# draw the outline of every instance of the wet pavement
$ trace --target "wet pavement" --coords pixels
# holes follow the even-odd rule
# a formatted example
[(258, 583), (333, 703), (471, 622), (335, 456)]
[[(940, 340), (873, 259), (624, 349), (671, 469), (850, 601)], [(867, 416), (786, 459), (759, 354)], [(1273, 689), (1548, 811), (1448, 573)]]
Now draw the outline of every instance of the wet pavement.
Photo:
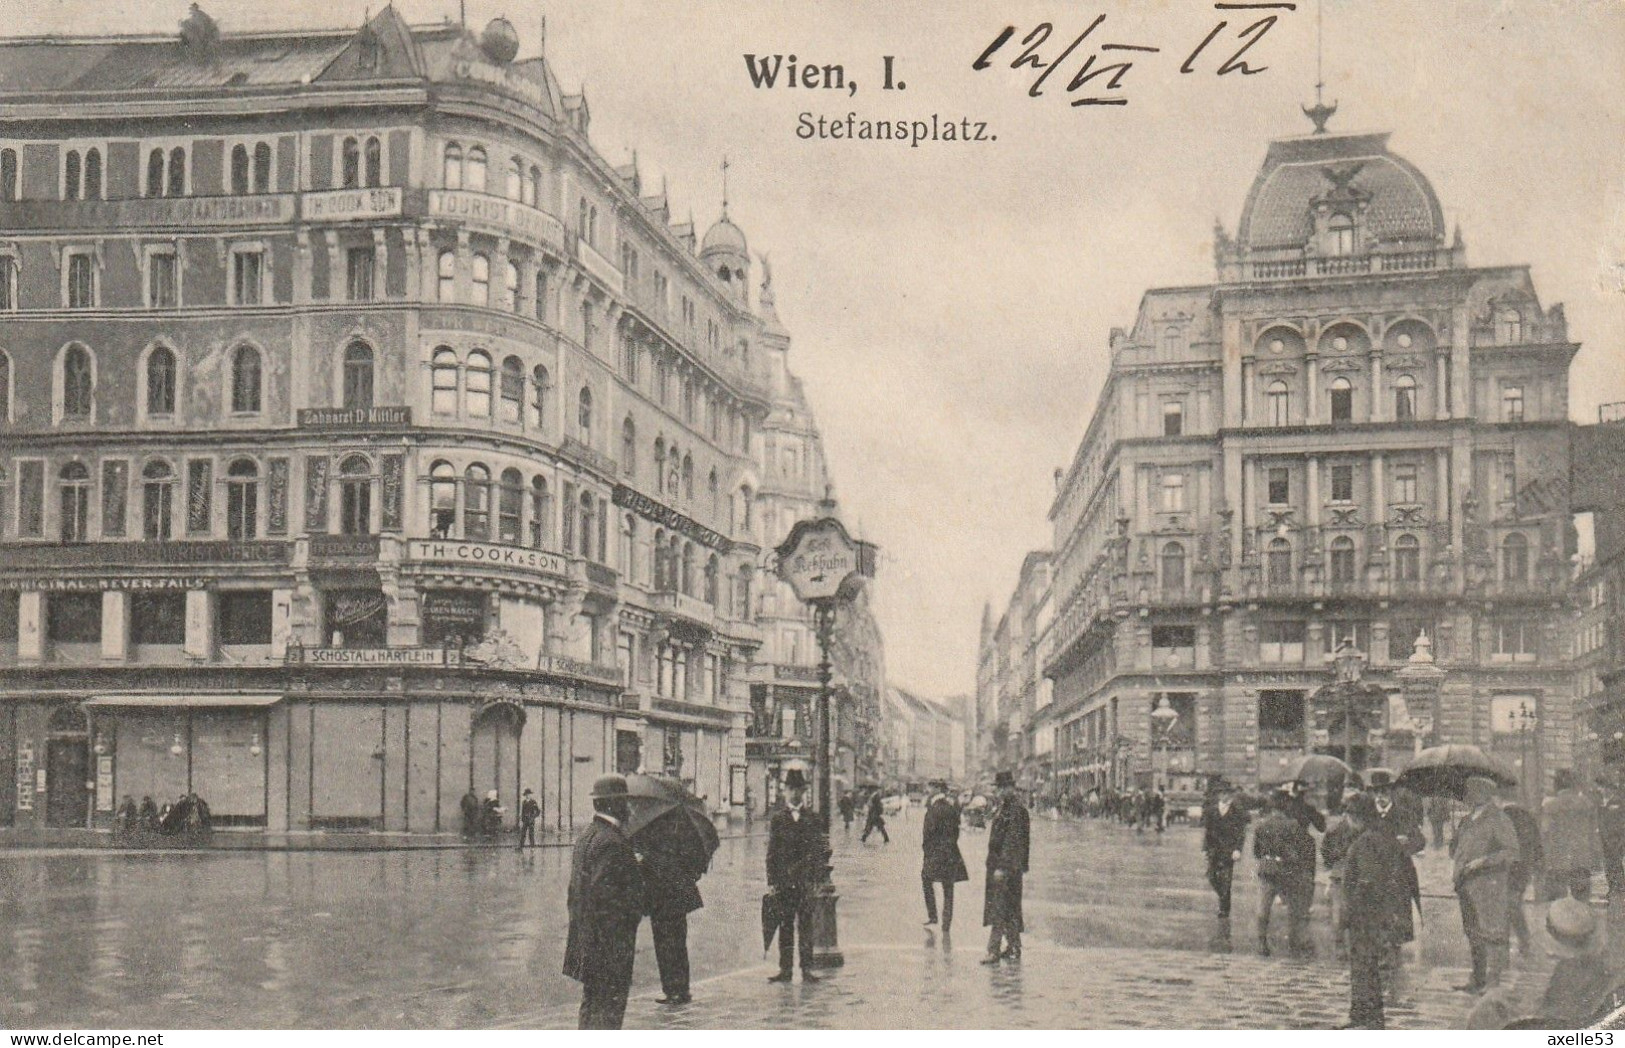
[[(568, 849), (374, 852), (0, 853), (0, 1027), (467, 1028), (572, 1026), (580, 987), (562, 976)], [(961, 842), (973, 880), (960, 886), (954, 940), (922, 927), (917, 810), (891, 822), (893, 842), (861, 844), (837, 831), (835, 864), (845, 965), (819, 986), (768, 986), (758, 924), (766, 841), (759, 836), (725, 840), (701, 889), (707, 904), (689, 922), (696, 1004), (664, 1010), (647, 925), (641, 934), (628, 1026), (815, 1028), (1331, 1027), (1347, 1018), (1347, 973), (1333, 957), (1323, 904), (1317, 901), (1315, 958), (1283, 958), (1284, 912), (1276, 923), (1277, 957), (1258, 957), (1253, 923), (1257, 891), (1249, 862), (1238, 868), (1231, 935), (1216, 922), (1194, 827), (1140, 835), (1114, 824), (1035, 821), (1024, 962), (991, 970), (980, 966), (983, 833), (967, 830)], [(1421, 863), (1426, 907), (1420, 943), (1407, 950), (1407, 984), (1390, 1025), (1429, 1029), (1459, 1025), (1471, 1001), (1448, 988), (1464, 980), (1465, 949), (1443, 854), (1429, 851)], [(1546, 965), (1540, 943), (1518, 970), (1517, 990), (1536, 994)], [(1539, 929), (1542, 911), (1530, 906), (1530, 923)]]

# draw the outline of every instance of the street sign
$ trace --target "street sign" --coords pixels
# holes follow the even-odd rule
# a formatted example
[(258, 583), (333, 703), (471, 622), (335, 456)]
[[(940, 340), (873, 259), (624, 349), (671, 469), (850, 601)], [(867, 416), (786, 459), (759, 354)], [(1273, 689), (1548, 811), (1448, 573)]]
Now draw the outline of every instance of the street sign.
[(859, 547), (847, 535), (843, 526), (832, 517), (817, 520), (797, 522), (783, 544), (777, 548), (779, 577), (791, 586), (799, 600), (804, 602), (835, 599), (848, 579), (858, 575), (860, 566)]

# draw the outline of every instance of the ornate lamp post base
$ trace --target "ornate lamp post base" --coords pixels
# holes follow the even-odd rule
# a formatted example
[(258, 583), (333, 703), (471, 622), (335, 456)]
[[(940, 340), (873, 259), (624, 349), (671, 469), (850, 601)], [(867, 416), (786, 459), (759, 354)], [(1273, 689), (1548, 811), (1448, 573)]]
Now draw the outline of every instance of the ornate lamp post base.
[(841, 967), (844, 963), (844, 957), (838, 945), (837, 916), (837, 904), (839, 897), (833, 885), (827, 882), (815, 888), (810, 901), (811, 911), (811, 936), (813, 943), (813, 967), (819, 969)]

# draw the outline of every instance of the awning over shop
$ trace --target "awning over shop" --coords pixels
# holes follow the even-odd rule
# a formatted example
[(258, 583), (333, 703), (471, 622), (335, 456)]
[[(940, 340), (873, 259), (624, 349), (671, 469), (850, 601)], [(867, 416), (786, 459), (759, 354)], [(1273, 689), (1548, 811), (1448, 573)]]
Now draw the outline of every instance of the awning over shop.
[(100, 695), (85, 701), (83, 705), (88, 708), (201, 708), (266, 707), (280, 702), (284, 696), (280, 693), (214, 694), (163, 694), (137, 693)]

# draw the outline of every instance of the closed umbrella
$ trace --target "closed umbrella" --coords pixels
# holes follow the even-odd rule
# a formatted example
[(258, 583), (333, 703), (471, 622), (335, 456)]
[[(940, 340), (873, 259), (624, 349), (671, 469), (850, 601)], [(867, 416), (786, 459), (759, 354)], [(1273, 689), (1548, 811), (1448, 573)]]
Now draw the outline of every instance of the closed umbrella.
[(1398, 776), (1398, 784), (1425, 796), (1439, 796), (1461, 799), (1465, 783), (1469, 778), (1480, 777), (1490, 779), (1500, 786), (1514, 786), (1518, 784), (1517, 774), (1502, 761), (1483, 752), (1479, 747), (1467, 744), (1448, 744), (1423, 749)]

